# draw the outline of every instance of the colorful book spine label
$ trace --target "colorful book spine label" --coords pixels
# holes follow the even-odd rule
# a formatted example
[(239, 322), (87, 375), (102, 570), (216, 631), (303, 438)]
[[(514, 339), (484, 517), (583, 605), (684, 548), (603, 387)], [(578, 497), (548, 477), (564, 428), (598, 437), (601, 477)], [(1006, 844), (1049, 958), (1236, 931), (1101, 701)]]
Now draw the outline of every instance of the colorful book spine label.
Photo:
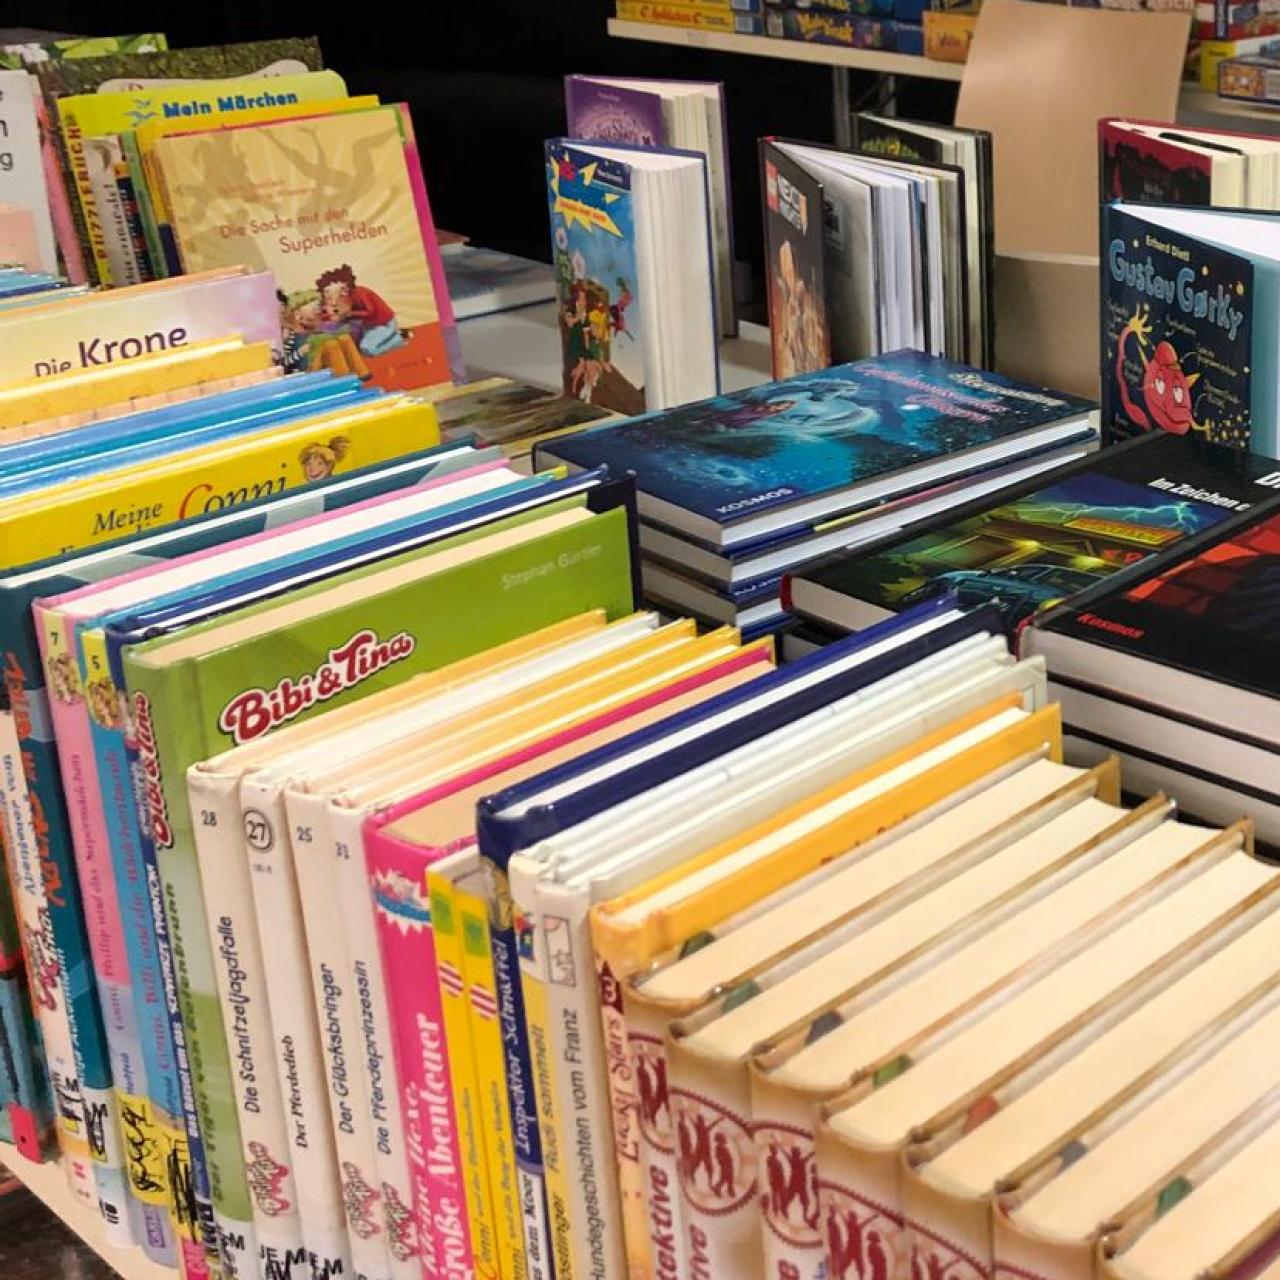
[(760, 1275), (762, 1264), (762, 1224), (757, 1190), (755, 1153), (751, 1135), (749, 1078), (746, 1063), (704, 1059), (677, 1046), (669, 1053), (668, 1070), (680, 1171), (680, 1188), (687, 1231), (690, 1276)]
[[(634, 1132), (636, 1153), (633, 1157), (630, 1145), (619, 1146), (619, 1160), (637, 1158), (642, 1172), (643, 1195), (652, 1269), (646, 1280), (662, 1277), (687, 1279), (689, 1239), (680, 1189), (680, 1170), (673, 1108), (670, 1095), (665, 1033), (668, 1020), (654, 1005), (635, 999), (624, 990), (621, 994), (629, 1070), (634, 1076), (635, 1120), (619, 1124), (619, 1112), (633, 1104), (614, 1090), (615, 1126), (619, 1145), (626, 1134)], [(620, 1069), (610, 1079), (623, 1076)], [(613, 1034), (607, 1022), (607, 1036)]]
[(223, 1273), (230, 1280), (245, 1280), (257, 1271), (257, 1251), (229, 1057), (217, 1001), (213, 951), (206, 924), (195, 850), (179, 846), (176, 813), (186, 807), (185, 766), (174, 746), (179, 736), (173, 723), (189, 715), (196, 702), (183, 667), (174, 672), (141, 671), (126, 680), (133, 734), (147, 810), (146, 838), (157, 869), (179, 1016), (171, 1021), (180, 1062), (185, 1053), (218, 1231)]
[(574, 1274), (592, 1280), (609, 1280), (628, 1271), (629, 1251), (626, 1240), (620, 1195), (608, 1077), (608, 1057), (603, 1034), (599, 983), (592, 954), (588, 917), (591, 901), (589, 887), (563, 886), (543, 877), (534, 884), (535, 909), (546, 957), (546, 999), (561, 1127), (561, 1154), (571, 1198), (570, 1207), (574, 1229)]
[(404, 844), (375, 829), (366, 829), (365, 848), (370, 889), (376, 904), (380, 946), (393, 1032), (415, 1202), (420, 1222), (426, 1225), (422, 1238), (424, 1266), (430, 1275), (461, 1279), (472, 1271), (472, 1254), (460, 1154), (450, 1081), (447, 1043), (439, 992), (434, 935), (425, 883), (428, 857), (422, 849)]
[(248, 864), (242, 848), (237, 778), (192, 769), (188, 775), (188, 788), (207, 924), (215, 946), (215, 969), (224, 1031), (232, 1061), (232, 1078), (239, 1110), (241, 1142), (253, 1212), (261, 1273), (273, 1280), (309, 1280), (312, 1271), (304, 1243), (299, 1197), (293, 1170), (293, 1152), (286, 1133), (286, 1116), (275, 1065), (263, 954), (259, 943)]
[(519, 949), (519, 974), (532, 1073), (532, 1087), (536, 1102), (551, 1235), (552, 1259), (557, 1280), (571, 1280), (574, 1273), (574, 1246), (568, 1182), (562, 1155), (562, 1143), (566, 1135), (559, 1121), (559, 1100), (547, 992), (547, 963), (545, 941), (538, 930), (536, 881), (543, 868), (524, 856), (515, 856), (508, 866), (513, 921)]
[(136, 764), (136, 743), (132, 742), (128, 706), (111, 672), (102, 628), (89, 626), (81, 628), (78, 641), (86, 686), (95, 685), (98, 699), (114, 698), (118, 712), (113, 724), (107, 716), (92, 718), (91, 732), (122, 921), (127, 960), (134, 983), (136, 1012), (151, 1109), (163, 1147), (171, 1197), (170, 1213), (177, 1235), (184, 1273), (191, 1280), (219, 1267), (221, 1254), (184, 1047), (180, 1056), (175, 1037), (182, 1038), (167, 925), (154, 853), (143, 837), (146, 820), (144, 789)]
[(358, 1274), (375, 1280), (391, 1275), (381, 1181), (375, 1162), (375, 1122), (371, 1108), (363, 1047), (360, 1008), (345, 941), (344, 903), (333, 875), (325, 798), (286, 787), (284, 793), (288, 840), (282, 858), (291, 850), (305, 928), (305, 949), (324, 1058), (331, 1118), (334, 1132), (353, 1263)]
[[(143, 1248), (157, 1261), (172, 1260), (174, 1244), (167, 1217), (168, 1189), (159, 1155), (162, 1146), (149, 1107), (143, 1101), (147, 1088), (138, 1023), (123, 934), (123, 921), (111, 860), (92, 744), (90, 708), (70, 618), (38, 604), (34, 610), (41, 655), (45, 666), (52, 726), (56, 741), (71, 844), (84, 906), (86, 927), (114, 1087), (113, 1117), (121, 1132), (125, 1174), (131, 1194), (140, 1202)], [(114, 716), (118, 708), (113, 704), (103, 711)]]
[(519, 1179), (509, 1112), (501, 1028), (498, 1013), (491, 946), (489, 914), (492, 895), (482, 896), (466, 884), (458, 886), (457, 897), (462, 944), (463, 972), (477, 1079), (481, 1126), (488, 1161), (501, 1275), (523, 1280), (527, 1277)]
[(43, 1044), (45, 1063), (51, 1085), (58, 1138), (71, 1192), (83, 1206), (96, 1209), (97, 1201), (80, 1074), (76, 1066), (66, 1002), (66, 989), (53, 931), (51, 914), (43, 896), (43, 877), (37, 835), (37, 811), (29, 796), (27, 766), (35, 764), (23, 754), (20, 738), (30, 734), (28, 703), (20, 670), (15, 670), (10, 653), (7, 658), (6, 682), (12, 710), (0, 712), (0, 765), (4, 790), (5, 850), (22, 939), (31, 1001)]
[(481, 1137), (477, 1083), (466, 1002), (461, 929), (454, 881), (447, 874), (428, 871), (426, 884), (436, 949), (438, 984), (445, 1029), (467, 1209), (476, 1273), (480, 1277), (498, 1277), (498, 1258), (487, 1154)]
[(19, 663), (6, 671), (13, 725), (20, 744), (12, 759), (25, 773), (26, 797), (15, 796), (20, 781), (15, 770), (9, 810), (15, 827), (14, 853), (20, 902), (25, 901), (23, 922), (28, 964), (34, 991), (40, 992), (40, 973), (61, 975), (62, 1002), (70, 1043), (57, 1052), (46, 1039), (46, 1050), (61, 1060), (54, 1073), (55, 1101), (61, 1112), (65, 1088), (69, 1111), (76, 1112), (75, 1098), (79, 1095), (79, 1134), (74, 1134), (75, 1114), (63, 1129), (75, 1149), (77, 1141), (87, 1143), (97, 1198), (109, 1238), (126, 1246), (134, 1243), (118, 1121), (112, 1091), (109, 1059), (85, 928), (81, 893), (67, 830), (67, 819), (58, 777), (49, 703), (38, 670), (25, 671)]
[[(885, 1276), (885, 1280), (911, 1280), (914, 1272), (909, 1235), (904, 1226), (898, 1168), (899, 1151), (872, 1152), (852, 1147), (820, 1125), (816, 1145), (817, 1193), (826, 1249), (826, 1274), (834, 1280), (853, 1280), (860, 1261), (868, 1274)], [(959, 1259), (949, 1259), (953, 1266)]]
[(282, 788), (268, 773), (244, 778), (239, 785), (240, 826), (249, 870), (260, 949), (272, 959), (265, 971), (280, 1088), (293, 1150), (294, 1170), (303, 1219), (303, 1234), (316, 1274), (334, 1278), (353, 1271), (352, 1242), (328, 1100), (329, 1090), (306, 952), (304, 922), (288, 836), (289, 828)]
[(400, 1094), (396, 1081), (394, 1036), (388, 1003), (373, 900), (370, 894), (364, 856), (363, 829), (366, 814), (360, 809), (329, 803), (327, 816), (334, 874), (342, 902), (351, 978), (359, 999), (363, 1057), (367, 1070), (370, 1104), (375, 1126), (375, 1160), (381, 1180), (388, 1249), (394, 1274), (398, 1277), (412, 1269), (422, 1272), (422, 1247), (417, 1218), (413, 1208), (413, 1186), (410, 1172)]

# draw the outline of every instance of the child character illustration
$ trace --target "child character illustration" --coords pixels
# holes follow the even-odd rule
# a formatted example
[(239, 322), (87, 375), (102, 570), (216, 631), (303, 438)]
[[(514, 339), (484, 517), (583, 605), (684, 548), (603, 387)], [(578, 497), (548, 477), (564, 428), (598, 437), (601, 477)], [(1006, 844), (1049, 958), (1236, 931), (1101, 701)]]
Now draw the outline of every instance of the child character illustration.
[(323, 299), (317, 289), (302, 289), (285, 296), (280, 295), (284, 336), (284, 367), (288, 372), (330, 370), (339, 376), (352, 374), (367, 382), (372, 375), (355, 339), (347, 329), (327, 324)]
[(123, 723), (123, 719), (118, 695), (110, 679), (96, 679), (88, 682), (86, 688), (86, 699), (90, 714), (95, 722), (107, 729), (112, 730), (120, 728)]
[(350, 440), (343, 436), (336, 436), (329, 441), (327, 445), (319, 442), (309, 443), (300, 454), (300, 461), (307, 482), (312, 483), (326, 479), (333, 475), (337, 465), (350, 451)]
[(72, 703), (78, 700), (80, 692), (79, 678), (74, 658), (68, 652), (51, 656), (46, 663), (46, 675), (49, 694), (56, 700), (63, 703)]
[[(1151, 332), (1148, 308), (1139, 308), (1122, 329), (1117, 346), (1116, 376), (1123, 410), (1133, 423), (1145, 430), (1156, 428), (1178, 435), (1206, 429), (1195, 422), (1191, 398), (1191, 388), (1199, 378), (1200, 374), (1185, 375), (1175, 349), (1166, 340), (1157, 344), (1149, 359), (1146, 352)], [(1145, 409), (1131, 397), (1124, 369), (1125, 350), (1130, 333), (1136, 338), (1138, 356), (1143, 366), (1141, 394)]]
[(347, 263), (320, 274), (315, 284), (322, 298), (326, 323), (335, 327), (341, 326), (349, 330), (365, 355), (374, 356), (384, 354), (405, 344), (406, 338), (400, 329), (393, 309), (381, 296), (369, 287), (358, 284), (353, 270)]

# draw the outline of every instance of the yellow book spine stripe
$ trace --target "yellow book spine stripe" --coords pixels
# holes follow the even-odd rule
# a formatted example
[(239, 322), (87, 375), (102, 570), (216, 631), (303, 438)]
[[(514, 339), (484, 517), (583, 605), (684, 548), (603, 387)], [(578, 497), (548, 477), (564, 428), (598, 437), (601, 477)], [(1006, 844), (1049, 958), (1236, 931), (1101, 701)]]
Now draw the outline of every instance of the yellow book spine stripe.
[(476, 1072), (482, 1135), (487, 1156), (501, 1274), (511, 1280), (524, 1280), (527, 1271), (514, 1136), (511, 1128), (502, 1037), (498, 1016), (495, 976), (488, 923), (488, 903), (482, 898), (459, 887), (457, 895), (462, 942), (464, 984)]
[(72, 98), (64, 98), (59, 103), (60, 127), (87, 233), (90, 248), (100, 280), (111, 284), (110, 265), (106, 250), (105, 234), (94, 197), (84, 145), (84, 133)]
[(439, 986), (441, 998), (466, 1202), (476, 1274), (480, 1277), (500, 1276), (486, 1153), (481, 1135), (478, 1093), (462, 967), (463, 953), (455, 886), (451, 880), (429, 872), (427, 880)]
[(119, 1091), (119, 1106), (127, 1174), (130, 1188), (136, 1198), (144, 1204), (161, 1207), (170, 1206), (165, 1144), (149, 1099)]

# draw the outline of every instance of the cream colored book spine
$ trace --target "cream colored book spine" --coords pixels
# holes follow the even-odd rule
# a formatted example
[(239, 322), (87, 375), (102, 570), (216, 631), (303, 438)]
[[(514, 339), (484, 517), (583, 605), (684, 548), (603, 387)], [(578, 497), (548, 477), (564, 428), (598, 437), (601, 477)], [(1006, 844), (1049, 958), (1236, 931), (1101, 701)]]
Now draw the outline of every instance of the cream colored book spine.
[[(848, 1143), (830, 1128), (826, 1118), (862, 1094), (840, 1100), (823, 1109), (815, 1141), (817, 1182), (821, 1228), (824, 1239), (828, 1280), (862, 1280), (863, 1276), (897, 1280), (916, 1280), (911, 1264), (909, 1233), (904, 1228), (901, 1189), (901, 1164), (897, 1147), (875, 1149)], [(966, 1268), (956, 1273), (971, 1276), (973, 1272)]]
[(216, 774), (196, 767), (188, 773), (188, 790), (206, 917), (215, 955), (214, 969), (238, 1109), (242, 1149), (253, 1208), (255, 1232), (262, 1274), (280, 1279), (308, 1280), (313, 1273), (305, 1249), (301, 1208), (293, 1170), (293, 1151), (287, 1138), (284, 1106), (275, 1065), (263, 959), (258, 937), (249, 870), (242, 848), (237, 775)]
[(406, 1129), (395, 1072), (394, 1040), (363, 841), (365, 809), (328, 801), (326, 846), (332, 851), (331, 869), (342, 904), (351, 980), (358, 996), (363, 1050), (371, 1108), (375, 1125), (375, 1163), (381, 1180), (388, 1249), (394, 1274), (401, 1280), (412, 1280), (413, 1269), (422, 1270), (422, 1242), (414, 1207), (414, 1196), (405, 1140)]
[(546, 944), (536, 917), (536, 882), (543, 872), (542, 864), (527, 853), (514, 856), (508, 864), (508, 877), (516, 935), (520, 953), (520, 981), (523, 994), (545, 1178), (553, 1266), (557, 1280), (574, 1280), (573, 1226), (569, 1208), (570, 1196), (564, 1164), (563, 1131), (559, 1115), (559, 1090), (556, 1078), (547, 990), (549, 963)]
[(331, 847), (325, 848), (325, 798), (300, 792), (287, 783), (282, 791), (287, 822), (286, 840), (291, 851), (305, 931), (305, 947), (326, 1069), (329, 1100), (354, 1267), (366, 1280), (392, 1280), (380, 1178), (375, 1165), (375, 1128), (363, 1058), (359, 1010), (345, 939), (344, 908), (332, 871)]
[(305, 931), (288, 837), (288, 821), (281, 787), (268, 773), (256, 773), (242, 779), (239, 789), (240, 821), (253, 896), (260, 949), (271, 959), (265, 970), (278, 1075), (294, 1157), (294, 1174), (303, 1211), (303, 1238), (319, 1274), (338, 1275), (352, 1273), (353, 1265), (332, 1125), (327, 1101), (328, 1091), (306, 953)]
[(1010, 1215), (1034, 1187), (1028, 1186), (1016, 1193), (997, 1196), (992, 1207), (993, 1276), (1008, 1280), (1094, 1280), (1095, 1239), (1084, 1241), (1050, 1240), (1023, 1230)]
[(587, 1280), (613, 1280), (627, 1272), (628, 1263), (614, 1143), (607, 1059), (602, 1028), (599, 978), (596, 971), (589, 930), (590, 888), (581, 885), (563, 886), (545, 875), (534, 884), (536, 915), (547, 958), (546, 1004), (559, 1106), (562, 1157), (571, 1198), (576, 1275)]

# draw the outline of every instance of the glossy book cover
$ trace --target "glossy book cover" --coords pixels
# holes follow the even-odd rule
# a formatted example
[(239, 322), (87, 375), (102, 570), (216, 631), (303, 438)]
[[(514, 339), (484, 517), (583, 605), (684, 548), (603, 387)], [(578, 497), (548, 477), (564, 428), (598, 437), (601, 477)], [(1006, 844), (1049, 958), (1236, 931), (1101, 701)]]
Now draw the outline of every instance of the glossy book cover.
[(1247, 258), (1189, 236), (1174, 234), (1123, 207), (1109, 206), (1103, 210), (1102, 281), (1103, 429), (1116, 439), (1157, 429), (1181, 435), (1195, 432), (1212, 441), (1247, 449), (1251, 436), (1253, 342), (1254, 264)]
[(987, 445), (1036, 427), (1092, 412), (1092, 403), (916, 352), (900, 351), (605, 426), (552, 441), (545, 452), (576, 467), (607, 465), (615, 475), (634, 469), (642, 492), (721, 524), (869, 481), (900, 470)]
[(1276, 466), (1271, 460), (1248, 454), (1242, 467), (1236, 455), (1210, 451), (1189, 440), (1156, 435), (1087, 459), (1038, 484), (1027, 484), (987, 502), (971, 504), (957, 516), (912, 536), (882, 541), (880, 547), (835, 557), (803, 571), (801, 577), (894, 612), (953, 591), (961, 605), (996, 604), (1010, 628), (1087, 588), (1239, 513), (1269, 495), (1265, 478)]
[(566, 78), (565, 86), (568, 132), (571, 137), (646, 146), (663, 147), (667, 142), (661, 94), (632, 85), (612, 84), (586, 76), (571, 75)]

